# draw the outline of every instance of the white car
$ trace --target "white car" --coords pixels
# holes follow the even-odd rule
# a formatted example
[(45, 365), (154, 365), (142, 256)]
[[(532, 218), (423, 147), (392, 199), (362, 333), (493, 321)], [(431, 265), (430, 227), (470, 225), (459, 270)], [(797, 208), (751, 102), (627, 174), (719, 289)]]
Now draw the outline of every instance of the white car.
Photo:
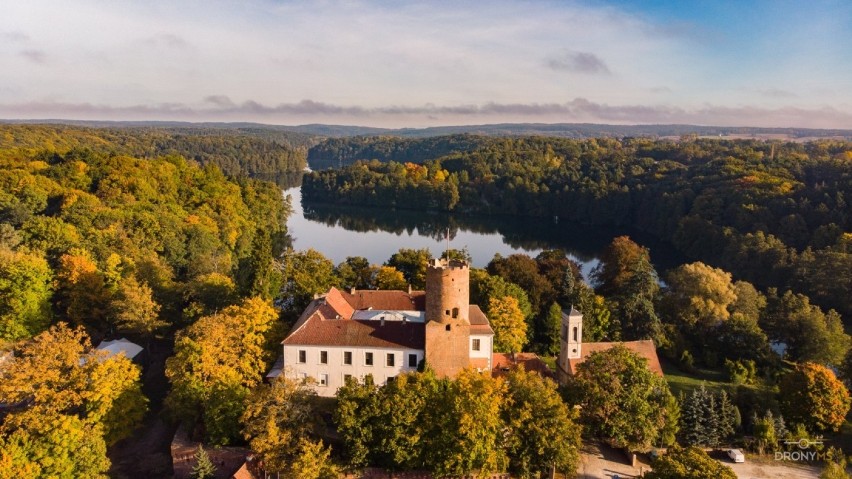
[(731, 449), (727, 451), (727, 454), (732, 461), (736, 463), (745, 463), (745, 457), (740, 449)]

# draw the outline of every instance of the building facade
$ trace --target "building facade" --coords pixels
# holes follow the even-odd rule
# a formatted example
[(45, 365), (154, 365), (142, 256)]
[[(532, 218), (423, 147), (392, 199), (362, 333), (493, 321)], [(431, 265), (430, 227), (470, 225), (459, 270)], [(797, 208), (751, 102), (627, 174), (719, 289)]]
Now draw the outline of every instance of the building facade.
[(462, 261), (435, 259), (428, 264), (425, 291), (391, 291), (353, 290), (346, 292), (333, 288), (311, 302), (282, 343), (282, 356), (267, 377), (272, 378), (280, 374), (296, 379), (310, 379), (320, 396), (333, 396), (349, 376), (360, 380), (370, 374), (376, 384), (385, 384), (401, 373), (416, 371), (424, 362), (440, 377), (452, 377), (467, 366), (490, 372), (492, 366), (493, 332), (487, 318), (477, 305), (469, 305), (469, 265)]

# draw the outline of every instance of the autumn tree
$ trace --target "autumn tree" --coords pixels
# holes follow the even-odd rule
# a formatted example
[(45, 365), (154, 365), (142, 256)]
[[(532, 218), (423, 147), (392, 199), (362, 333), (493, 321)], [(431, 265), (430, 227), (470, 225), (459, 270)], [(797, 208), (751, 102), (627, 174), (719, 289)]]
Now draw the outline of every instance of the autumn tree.
[(103, 276), (95, 263), (87, 252), (78, 250), (60, 257), (56, 276), (57, 282), (56, 298), (60, 317), (76, 325), (83, 325), (96, 330), (105, 330), (110, 298), (110, 293), (106, 287)]
[(298, 443), (297, 453), (286, 474), (285, 477), (289, 479), (336, 479), (341, 476), (337, 467), (332, 461), (330, 457), (331, 453), (331, 449), (324, 446), (322, 441), (313, 441), (303, 438)]
[(238, 301), (237, 289), (233, 279), (222, 273), (213, 272), (194, 277), (183, 285), (183, 294), (185, 306), (182, 312), (185, 323), (192, 323), (200, 317), (210, 315), (222, 310)]
[(278, 315), (269, 303), (259, 298), (249, 298), (239, 304), (224, 309), (221, 313), (203, 317), (177, 335), (174, 355), (166, 361), (166, 375), (172, 386), (167, 401), (168, 406), (179, 417), (188, 421), (203, 420), (209, 441), (215, 444), (228, 444), (239, 435), (239, 420), (244, 410), (244, 401), (249, 391), (260, 383), (261, 375), (273, 355), (267, 347), (270, 335), (274, 333)]
[(263, 384), (254, 389), (246, 399), (244, 411), (241, 418), (243, 425), (242, 435), (248, 442), (251, 449), (263, 461), (265, 469), (270, 472), (285, 472), (294, 459), (301, 442), (312, 433), (317, 421), (314, 405), (316, 394), (309, 386), (281, 375), (268, 385)]
[(605, 440), (614, 446), (641, 451), (648, 450), (665, 425), (667, 415), (665, 408), (671, 394), (665, 380), (650, 370), (645, 359), (622, 345), (617, 345), (607, 350), (593, 353), (579, 366), (569, 388), (569, 401), (581, 407), (581, 421), (588, 429), (590, 433)]
[(592, 278), (597, 284), (598, 293), (606, 297), (618, 295), (624, 290), (630, 280), (637, 272), (638, 267), (646, 268), (650, 263), (649, 251), (636, 243), (626, 236), (621, 236), (613, 239), (611, 243), (607, 246), (601, 255), (599, 264), (592, 272)]
[(444, 413), (434, 417), (432, 426), (435, 433), (431, 437), (426, 448), (426, 466), (437, 476), (461, 476), (475, 473), (484, 475), (505, 470), (508, 464), (508, 458), (502, 444), (504, 429), (500, 413), (503, 407), (506, 386), (502, 380), (493, 378), (489, 375), (484, 375), (472, 369), (464, 369), (454, 380), (450, 381), (445, 395), (439, 395), (431, 406), (436, 407)]
[(140, 283), (131, 276), (121, 280), (117, 290), (111, 301), (111, 315), (114, 323), (119, 330), (139, 334), (146, 337), (150, 337), (168, 324), (159, 318), (160, 305), (154, 301), (151, 288), (146, 283)]
[(736, 300), (735, 289), (731, 281), (731, 275), (723, 270), (711, 267), (699, 262), (682, 265), (670, 271), (667, 277), (668, 288), (664, 298), (670, 317), (688, 326), (700, 325), (705, 326), (713, 326), (726, 319), (730, 316), (729, 308)]
[[(139, 368), (123, 355), (110, 357), (103, 351), (92, 350), (88, 338), (81, 328), (71, 329), (60, 323), (21, 345), (16, 355), (0, 369), (0, 403), (27, 405), (22, 409), (13, 411), (5, 416), (0, 427), (0, 442), (4, 442), (12, 452), (18, 451), (18, 459), (11, 458), (16, 468), (39, 469), (43, 475), (54, 477), (100, 477), (109, 468), (106, 447), (127, 436), (138, 426), (144, 416), (147, 400), (141, 392)], [(21, 456), (29, 462), (21, 463)]]
[(818, 432), (838, 430), (843, 423), (852, 403), (848, 390), (829, 368), (813, 363), (800, 363), (793, 370), (783, 377), (779, 385), (780, 395), (779, 401), (782, 411), (787, 419), (793, 423), (803, 424), (809, 430)]
[(51, 317), (50, 301), (52, 293), (52, 273), (45, 259), (39, 254), (14, 251), (0, 247), (0, 340), (15, 340), (29, 338), (47, 328)]
[(555, 383), (534, 372), (529, 372), (519, 367), (511, 371), (506, 378), (507, 393), (503, 408), (503, 420), (508, 431), (506, 446), (510, 470), (521, 478), (530, 478), (539, 477), (554, 467), (558, 471), (569, 474), (575, 471), (579, 462), (580, 428), (576, 421), (576, 413), (568, 407), (557, 392)]
[(731, 468), (712, 458), (700, 448), (694, 446), (686, 448), (676, 446), (669, 449), (667, 453), (653, 462), (653, 471), (646, 473), (645, 477), (649, 479), (734, 479), (738, 477)]
[(519, 307), (529, 324), (533, 317), (533, 311), (527, 295), (521, 287), (516, 284), (510, 282), (499, 276), (489, 274), (486, 270), (480, 269), (472, 268), (470, 272), (470, 302), (481, 306), (486, 315), (489, 315), (488, 306), (492, 298), (502, 298), (508, 296), (515, 298), (518, 302)]
[(386, 290), (405, 290), (408, 286), (402, 273), (395, 268), (390, 266), (380, 266), (375, 275), (374, 282), (377, 289)]
[(505, 258), (498, 254), (488, 263), (487, 270), (489, 274), (499, 276), (511, 283), (517, 284), (528, 296), (534, 316), (541, 313), (544, 307), (555, 299), (556, 295), (554, 286), (545, 276), (540, 273), (538, 263), (532, 258), (523, 254), (513, 254)]
[(521, 352), (527, 341), (527, 326), (522, 313), (515, 298), (508, 296), (501, 298), (491, 298), (488, 308), (490, 323), (494, 331), (494, 350), (498, 352)]

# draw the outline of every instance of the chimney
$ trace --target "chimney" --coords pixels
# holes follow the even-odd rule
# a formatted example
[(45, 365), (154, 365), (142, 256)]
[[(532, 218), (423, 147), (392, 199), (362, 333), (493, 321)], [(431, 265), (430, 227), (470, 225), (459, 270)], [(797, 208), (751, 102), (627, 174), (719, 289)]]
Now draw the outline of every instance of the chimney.
[(355, 294), (355, 289), (356, 288), (352, 287), (350, 289), (350, 294), (353, 295)]
[(408, 284), (408, 294), (411, 295), (412, 293), (412, 288), (411, 284)]

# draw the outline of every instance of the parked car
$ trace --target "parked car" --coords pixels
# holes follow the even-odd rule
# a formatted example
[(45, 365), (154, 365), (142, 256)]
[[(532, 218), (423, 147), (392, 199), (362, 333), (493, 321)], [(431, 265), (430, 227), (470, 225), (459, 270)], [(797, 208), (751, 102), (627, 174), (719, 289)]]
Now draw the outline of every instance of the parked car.
[(727, 451), (727, 454), (732, 461), (736, 463), (745, 463), (745, 457), (740, 449), (731, 449)]

